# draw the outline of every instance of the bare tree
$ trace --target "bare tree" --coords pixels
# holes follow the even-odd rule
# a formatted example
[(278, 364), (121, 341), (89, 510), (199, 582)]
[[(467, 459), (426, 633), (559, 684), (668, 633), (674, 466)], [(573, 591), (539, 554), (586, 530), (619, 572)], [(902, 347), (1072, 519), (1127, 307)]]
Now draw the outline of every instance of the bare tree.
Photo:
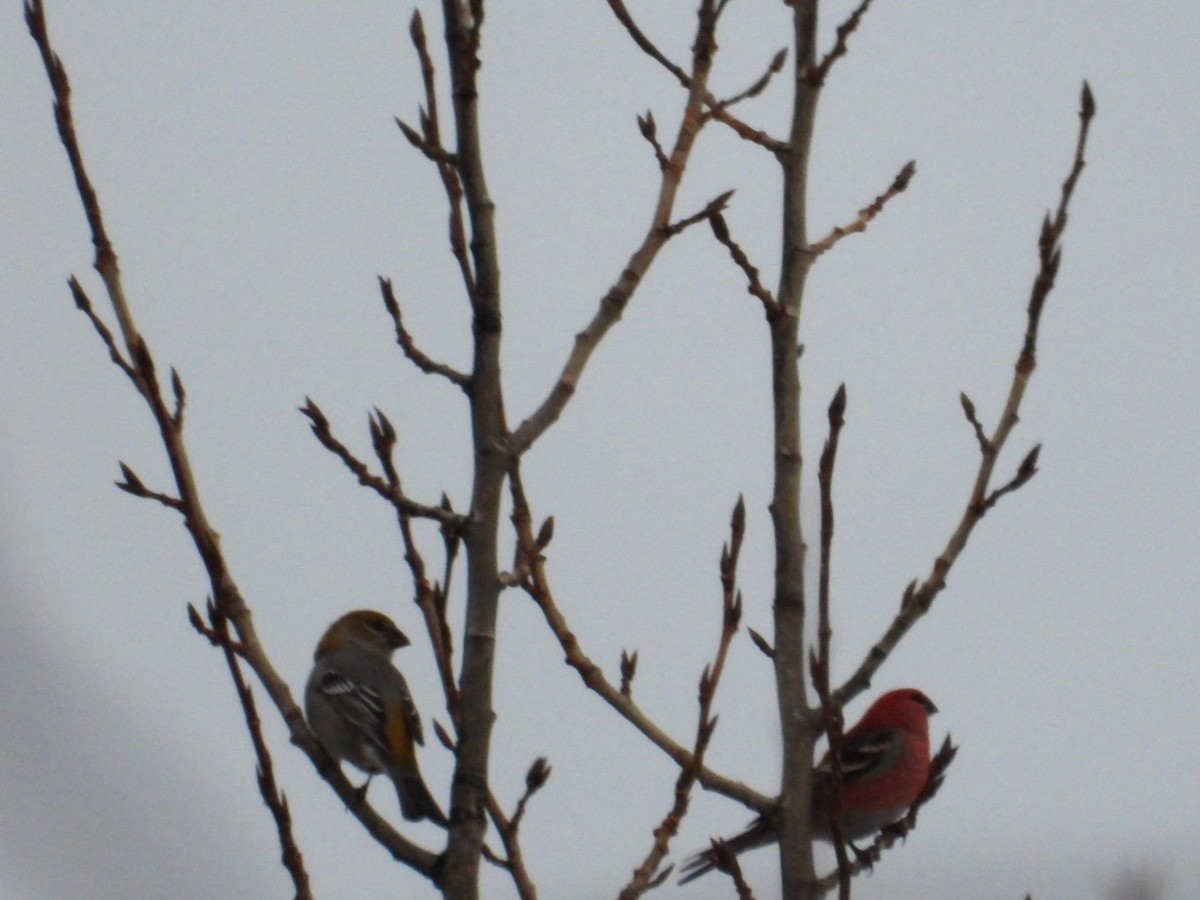
[[(965, 393), (960, 401), (979, 448), (979, 463), (959, 521), (925, 576), (904, 587), (896, 616), (848, 679), (835, 686), (830, 672), (830, 554), (834, 532), (832, 484), (848, 393), (840, 388), (829, 407), (829, 435), (817, 470), (822, 512), (815, 647), (805, 588), (807, 542), (801, 524), (800, 326), (807, 278), (815, 263), (847, 236), (862, 231), (911, 183), (916, 164), (904, 164), (888, 187), (847, 222), (811, 240), (807, 203), (810, 148), (819, 96), (872, 2), (863, 0), (837, 28), (832, 47), (818, 47), (818, 0), (789, 0), (792, 46), (775, 54), (757, 80), (735, 95), (719, 97), (709, 87), (726, 0), (699, 0), (687, 62), (671, 60), (639, 26), (622, 0), (606, 2), (631, 41), (681, 86), (679, 127), (664, 136), (650, 112), (637, 119), (660, 176), (645, 230), (588, 321), (565, 347), (561, 373), (537, 406), (512, 425), (502, 389), (502, 298), (494, 203), (489, 195), (477, 80), (485, 31), (485, 0), (442, 0), (450, 85), (440, 89), (421, 15), (413, 15), (410, 33), (425, 87), (417, 122), (396, 121), (405, 139), (431, 163), (446, 195), (450, 248), (472, 317), (472, 365), (463, 372), (425, 353), (407, 326), (393, 282), (380, 278), (381, 297), (399, 346), (416, 368), (457, 388), (468, 405), (474, 461), (470, 505), (460, 513), (446, 497), (422, 501), (407, 493), (395, 456), (396, 429), (378, 408), (369, 419), (374, 460), (361, 459), (339, 438), (323, 410), (310, 398), (302, 408), (318, 441), (364, 486), (394, 509), (413, 586), (440, 674), (451, 729), (437, 732), (456, 759), (446, 846), (435, 850), (414, 844), (377, 813), (312, 736), (290, 688), (274, 667), (204, 507), (185, 441), (186, 389), (173, 368), (167, 377), (136, 323), (74, 127), (67, 71), (52, 49), (41, 0), (28, 0), (25, 13), (52, 86), (56, 124), (72, 170), (95, 247), (95, 264), (110, 312), (100, 312), (80, 279), (68, 282), (75, 302), (154, 417), (175, 483), (165, 490), (152, 488), (122, 462), (120, 489), (180, 514), (207, 573), (211, 595), (206, 610), (188, 609), (192, 626), (218, 648), (234, 682), (257, 758), (261, 794), (277, 826), (283, 857), (299, 898), (312, 896), (302, 855), (259, 721), (257, 682), (295, 744), (371, 835), (398, 860), (455, 900), (477, 897), (482, 859), (507, 869), (521, 898), (537, 897), (535, 880), (524, 864), (519, 831), (528, 802), (550, 777), (548, 761), (538, 758), (529, 767), (525, 792), (511, 812), (489, 790), (498, 607), (504, 590), (521, 590), (533, 600), (584, 685), (680, 767), (672, 804), (654, 831), (654, 840), (619, 896), (636, 898), (670, 876), (665, 861), (696, 784), (731, 798), (766, 819), (779, 835), (781, 889), (788, 898), (819, 898), (834, 888), (849, 897), (851, 879), (916, 824), (917, 809), (934, 795), (954, 752), (948, 740), (937, 758), (928, 788), (907, 816), (852, 859), (837, 839), (838, 870), (820, 876), (815, 869), (809, 811), (815, 747), (824, 734), (835, 750), (840, 742), (842, 706), (864, 690), (902, 638), (931, 607), (975, 528), (996, 502), (1026, 484), (1037, 471), (1037, 445), (1004, 477), (995, 471), (1014, 428), (1036, 357), (1040, 318), (1059, 267), (1068, 207), (1081, 171), (1094, 104), (1086, 84), (1081, 95), (1079, 142), (1058, 202), (1042, 224), (1026, 323), (1006, 403), (989, 429)], [(722, 623), (716, 656), (700, 677), (697, 726), (693, 738), (682, 742), (655, 723), (632, 698), (638, 655), (626, 655), (614, 679), (588, 656), (555, 599), (546, 560), (555, 520), (537, 520), (522, 478), (522, 461), (575, 397), (592, 354), (625, 312), (659, 254), (679, 233), (706, 224), (761, 307), (771, 346), (774, 482), (770, 511), (775, 560), (773, 638), (750, 634), (774, 666), (784, 776), (777, 795), (765, 794), (704, 764), (714, 730), (713, 702), (744, 607), (736, 576), (748, 512), (738, 500), (721, 560)], [(778, 287), (768, 288), (723, 215), (733, 192), (717, 195), (699, 209), (679, 211), (676, 197), (702, 130), (715, 124), (759, 149), (782, 174), (782, 255)], [(765, 92), (791, 56), (792, 124), (786, 137), (773, 136), (739, 115), (739, 106)], [(445, 612), (461, 550), (465, 573), (465, 619), (452, 626)], [(421, 519), (438, 526), (441, 558), (433, 569), (413, 527)], [(716, 844), (717, 858), (740, 897), (753, 895), (734, 858)], [(516, 556), (500, 560), (500, 539), (505, 510), (510, 508)], [(489, 826), (501, 849), (488, 847)]]

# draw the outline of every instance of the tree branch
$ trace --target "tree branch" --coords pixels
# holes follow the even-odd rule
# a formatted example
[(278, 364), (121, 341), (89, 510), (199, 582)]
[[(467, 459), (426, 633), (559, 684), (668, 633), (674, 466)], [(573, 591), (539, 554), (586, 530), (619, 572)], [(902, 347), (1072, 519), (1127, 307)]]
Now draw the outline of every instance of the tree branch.
[(519, 799), (512, 817), (506, 817), (494, 797), (489, 797), (489, 814), (500, 836), (506, 855), (503, 865), (511, 874), (521, 900), (537, 900), (537, 890), (525, 867), (519, 839), (519, 830), (529, 801), (545, 784), (551, 774), (551, 767), (545, 757), (537, 757), (527, 772), (525, 790)]
[[(776, 156), (786, 150), (786, 144), (751, 126), (729, 113), (726, 107), (731, 105), (730, 101), (720, 101), (704, 88), (699, 98), (709, 112), (704, 114), (705, 119), (713, 119), (725, 125), (741, 138), (764, 147)], [(673, 75), (688, 92), (696, 88), (695, 71), (690, 75), (664, 55), (641, 30), (626, 7), (623, 0), (607, 0), (611, 10), (639, 48)]]
[(873, 0), (861, 0), (860, 4), (844, 22), (837, 27), (834, 47), (828, 52), (810, 76), (814, 84), (818, 86), (823, 85), (833, 64), (848, 52), (848, 37), (856, 31), (863, 17), (871, 4)]
[[(576, 335), (574, 346), (554, 387), (539, 406), (511, 435), (510, 450), (516, 456), (523, 454), (559, 417), (572, 397), (590, 357), (606, 334), (620, 319), (629, 301), (667, 240), (671, 237), (670, 220), (678, 189), (696, 139), (704, 123), (700, 112), (715, 51), (715, 20), (712, 10), (712, 0), (702, 0), (693, 48), (692, 74), (688, 77), (689, 89), (681, 121), (668, 162), (662, 169), (658, 193), (649, 229), (616, 281), (601, 300), (597, 311), (588, 325)], [(621, 0), (609, 0), (610, 5), (620, 18), (628, 15)]]
[(778, 51), (770, 62), (766, 71), (753, 84), (743, 91), (717, 103), (717, 108), (725, 110), (744, 101), (758, 96), (765, 91), (773, 77), (781, 71), (786, 63), (787, 49), (785, 48)]
[(435, 82), (435, 71), (427, 43), (420, 11), (414, 11), (410, 24), (410, 37), (419, 59), (425, 94), (425, 104), (420, 116), (422, 135), (410, 134), (411, 129), (397, 118), (397, 123), (410, 141), (419, 136), (418, 149), (436, 163), (449, 208), (448, 233), (452, 254), (458, 264), (463, 285), (474, 306), (477, 300), (476, 276), (468, 251), (467, 231), (463, 211), (464, 194), (462, 180), (459, 173), (463, 160), (460, 155), (445, 150), (442, 140)]
[(838, 866), (840, 900), (849, 900), (851, 877), (850, 861), (846, 849), (846, 840), (841, 826), (843, 775), (841, 754), (844, 720), (842, 708), (835, 703), (831, 695), (831, 652), (830, 589), (832, 541), (834, 533), (833, 478), (840, 435), (843, 427), (847, 396), (844, 383), (836, 393), (828, 409), (829, 434), (820, 458), (818, 472), (821, 514), (818, 613), (818, 648), (810, 661), (814, 687), (820, 702), (820, 712), (829, 747), (827, 755), (831, 765), (828, 822)]
[[(1095, 103), (1089, 87), (1085, 81), (1080, 98), (1080, 124), (1073, 162), (1062, 187), (1058, 208), (1043, 221), (1038, 243), (1039, 268), (1034, 280), (1027, 309), (1026, 330), (1003, 411), (993, 433), (979, 437), (980, 462), (964, 512), (941, 554), (937, 557), (924, 581), (910, 584), (904, 594), (900, 608), (886, 632), (872, 648), (853, 675), (834, 693), (837, 702), (844, 704), (869, 686), (873, 676), (902, 638), (929, 609), (946, 584), (947, 575), (983, 516), (1001, 497), (1025, 484), (1036, 473), (1037, 448), (1026, 456), (1013, 480), (992, 492), (991, 484), (997, 460), (1019, 418), (1020, 406), (1036, 364), (1036, 351), (1041, 314), (1054, 282), (1061, 260), (1061, 241), (1066, 228), (1069, 204), (1079, 177), (1085, 166), (1085, 153), (1090, 126), (1095, 114)], [(968, 420), (975, 424), (974, 406), (963, 403)]]
[(812, 885), (815, 877), (810, 816), (813, 757), (820, 721), (810, 708), (806, 683), (805, 634), (805, 565), (807, 549), (800, 515), (803, 463), (801, 451), (801, 386), (798, 368), (800, 318), (806, 282), (814, 257), (808, 252), (807, 223), (808, 164), (820, 85), (809, 77), (816, 64), (817, 0), (793, 0), (794, 92), (791, 129), (786, 151), (779, 155), (784, 180), (781, 276), (776, 296), (780, 314), (769, 320), (772, 376), (774, 475), (770, 509), (775, 539), (774, 594), (774, 662), (778, 713), (780, 718), (783, 766), (777, 819), (780, 835), (781, 895), (798, 900), (815, 900), (819, 895)]
[(915, 161), (909, 161), (902, 168), (884, 193), (876, 197), (872, 203), (860, 210), (856, 219), (847, 226), (835, 226), (827, 236), (809, 248), (814, 257), (818, 256), (829, 250), (842, 239), (848, 235), (865, 231), (870, 222), (880, 214), (887, 203), (907, 188), (916, 170)]
[(731, 237), (727, 224), (722, 215), (718, 212), (709, 217), (710, 226), (715, 237), (728, 251), (733, 261), (743, 272), (747, 281), (747, 292), (759, 300), (769, 321), (780, 314), (780, 309), (773, 295), (760, 281), (758, 268), (753, 265), (744, 251)]
[(242, 708), (244, 720), (258, 761), (257, 779), (260, 793), (275, 822), (281, 849), (281, 861), (292, 879), (297, 900), (312, 900), (313, 896), (302, 854), (294, 838), (289, 806), (285, 795), (278, 787), (275, 777), (272, 758), (264, 736), (253, 693), (243, 674), (238, 657), (244, 650), (240, 647), (235, 647), (223, 616), (210, 597), (207, 606), (208, 619), (214, 624), (208, 627), (194, 606), (188, 605), (189, 620), (198, 633), (207, 638), (222, 650)]
[[(479, 867), (487, 825), (491, 737), (494, 720), (493, 691), (500, 584), (497, 543), (503, 490), (509, 458), (504, 446), (508, 436), (501, 367), (502, 325), (501, 272), (494, 204), (487, 183), (480, 122), (478, 78), (484, 9), (482, 0), (443, 0), (442, 6), (454, 120), (456, 172), (469, 229), (470, 274), (463, 262), (464, 283), (471, 303), (473, 350), (469, 399), (474, 463), (469, 512), (461, 529), (466, 555), (466, 593), (459, 679), (458, 740), (452, 787), (449, 838), (444, 858), (442, 891), (448, 900), (474, 900), (478, 897)], [(418, 19), (414, 19), (414, 41), (427, 69)], [(457, 214), (447, 167), (440, 166), (452, 204), (452, 223)], [(432, 110), (432, 77), (428, 77), (427, 102)]]
[[(107, 236), (97, 195), (84, 166), (71, 112), (69, 83), (65, 67), (52, 49), (41, 0), (26, 0), (25, 15), (29, 30), (39, 48), (54, 96), (54, 109), (59, 135), (67, 155), (96, 249), (95, 264), (119, 324), (127, 362), (123, 362), (111, 337), (105, 338), (106, 329), (96, 328), (115, 363), (127, 374), (154, 417), (178, 492), (169, 505), (179, 510), (210, 582), (213, 614), (210, 630), (223, 650), (235, 687), (243, 683), (240, 668), (242, 660), (253, 670), (287, 727), (293, 743), (300, 748), (373, 837), (400, 862), (430, 877), (438, 857), (401, 836), (374, 812), (313, 737), (287, 685), (271, 663), (258, 636), (250, 609), (242, 596), (221, 549), (219, 536), (206, 517), (184, 439), (182, 415), (183, 384), (176, 374), (171, 377), (175, 403), (169, 408), (163, 397), (152, 352), (137, 328), (124, 292), (117, 257)], [(279, 805), (271, 807), (298, 895), (304, 896), (306, 877), (296, 880), (302, 865), (286, 819), (281, 817), (282, 796)], [(71, 292), (95, 328), (99, 321), (78, 284), (75, 280)], [(247, 723), (258, 721), (251, 694), (237, 690)], [(256, 740), (259, 769), (264, 775), (271, 770), (270, 758), (261, 754), (266, 745)], [(272, 780), (264, 794), (277, 792)]]
[(466, 393), (470, 392), (471, 381), (469, 377), (450, 366), (436, 362), (420, 350), (404, 325), (399, 303), (395, 296), (391, 280), (380, 277), (379, 282), (385, 307), (393, 321), (397, 342), (406, 357), (424, 373), (438, 375), (448, 380)]
[[(423, 616), (443, 688), (447, 709), (453, 718), (457, 717), (459, 694), (453, 673), (453, 644), (451, 631), (445, 617), (446, 592), (461, 535), (462, 519), (443, 521), (441, 525), (446, 558), (443, 587), (431, 583), (412, 530), (412, 513), (402, 506), (394, 505), (405, 553), (405, 560), (410, 570), (414, 588), (414, 601)], [(369, 419), (373, 448), (385, 474), (390, 492), (401, 497), (403, 493), (393, 451), (397, 440), (395, 429), (382, 411), (376, 409)], [(453, 509), (444, 493), (440, 510), (453, 516)]]
[[(631, 681), (636, 657), (623, 656), (621, 688), (614, 686), (599, 667), (584, 652), (556, 603), (545, 570), (545, 559), (534, 548), (529, 505), (522, 486), (518, 463), (514, 462), (509, 481), (513, 499), (512, 518), (520, 551), (525, 557), (523, 568), (528, 575), (519, 583), (523, 590), (534, 600), (564, 652), (565, 662), (576, 670), (586, 686), (597, 694), (618, 713), (682, 768), (691, 763), (694, 755), (673, 739), (645, 714), (625, 690)], [(697, 780), (706, 789), (730, 798), (761, 814), (772, 808), (772, 799), (738, 782), (703, 767), (697, 772)], [(631, 660), (627, 675), (624, 660)]]
[(669, 846), (689, 808), (691, 792), (703, 765), (703, 760), (717, 724), (717, 718), (712, 715), (712, 706), (727, 657), (729, 647), (740, 625), (743, 607), (742, 598), (736, 584), (737, 567), (745, 529), (745, 505), (740, 496), (731, 518), (729, 543), (721, 550), (720, 575), (722, 586), (722, 627), (715, 659), (702, 673), (698, 693), (699, 710), (696, 733), (690, 760), (682, 767), (676, 782), (672, 807), (654, 831), (654, 845), (619, 895), (620, 900), (635, 900), (651, 888), (662, 883), (668, 878), (673, 867), (658, 871), (669, 850)]
[(328, 419), (311, 398), (305, 397), (305, 405), (298, 409), (309, 420), (312, 432), (327, 450), (337, 456), (363, 486), (369, 488), (404, 514), (432, 520), (448, 526), (461, 528), (466, 523), (464, 518), (443, 507), (418, 503), (404, 495), (398, 484), (394, 486), (385, 479), (375, 474), (333, 435)]

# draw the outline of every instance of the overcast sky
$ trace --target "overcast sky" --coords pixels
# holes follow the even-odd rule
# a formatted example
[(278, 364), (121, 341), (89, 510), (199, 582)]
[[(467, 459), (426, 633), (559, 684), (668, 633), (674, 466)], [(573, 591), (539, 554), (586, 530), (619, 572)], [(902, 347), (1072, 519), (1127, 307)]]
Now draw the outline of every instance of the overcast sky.
[[(964, 389), (994, 424), (1021, 340), (1038, 225), (1069, 167), (1081, 80), (1090, 79), (1100, 108), (1030, 391), (1001, 473), (1042, 441), (1040, 475), (984, 519), (934, 609), (881, 670), (873, 690), (918, 685), (939, 704), (934, 739), (950, 731), (963, 750), (911, 838), (856, 886), (855, 897), (1081, 900), (1105, 895), (1124, 872), (1153, 871), (1170, 898), (1200, 897), (1200, 744), (1197, 740), (1200, 493), (1196, 347), (1200, 332), (1200, 85), (1195, 62), (1200, 6), (1188, 3), (910, 3), (878, 2), (832, 75), (819, 110), (811, 193), (813, 235), (848, 221), (914, 157), (918, 176), (865, 235), (849, 237), (816, 265), (804, 308), (805, 451), (813, 461), (824, 437), (822, 410), (841, 381), (850, 395), (836, 486), (835, 672), (845, 678), (891, 619), (907, 581), (925, 575), (962, 513), (978, 452), (957, 400)], [(71, 74), (79, 133), (138, 320), (163, 366), (176, 365), (189, 390), (188, 438), (205, 502), (273, 660), (298, 690), (324, 624), (351, 607), (379, 607), (420, 636), (394, 519), (314, 442), (296, 408), (310, 394), (350, 445), (367, 451), (366, 413), (377, 404), (398, 425), (406, 485), (417, 499), (469, 498), (465, 406), (455, 389), (414, 372), (395, 348), (374, 279), (390, 276), (426, 351), (465, 368), (470, 319), (445, 242), (445, 207), (433, 169), (406, 145), (390, 117), (415, 118), (422, 91), (407, 31), (412, 4), (162, 4), (49, 0), (50, 33)], [(0, 895), (25, 898), (289, 897), (271, 821), (256, 795), (253, 758), (220, 657), (186, 625), (185, 604), (204, 602), (206, 584), (183, 527), (170, 512), (115, 490), (119, 459), (164, 489), (168, 471), (149, 416), (72, 303), (64, 281), (73, 272), (100, 299), (87, 231), (53, 124), (45, 75), (14, 0), (0, 14), (0, 604)], [(591, 365), (574, 402), (525, 465), (535, 515), (558, 520), (548, 568), (560, 603), (587, 652), (613, 675), (622, 648), (641, 650), (635, 696), (682, 741), (694, 732), (696, 683), (719, 630), (718, 552), (738, 493), (749, 507), (742, 576), (748, 626), (771, 633), (769, 352), (761, 309), (705, 228), (673, 240)], [(595, 2), (491, 4), (482, 69), (484, 143), (502, 250), (509, 422), (518, 421), (546, 394), (572, 343), (648, 225), (657, 170), (634, 118), (649, 108), (669, 135), (683, 95)], [(513, 593), (502, 602), (492, 787), (511, 806), (534, 756), (548, 755), (555, 770), (523, 829), (528, 864), (545, 898), (615, 897), (672, 800), (673, 766), (580, 684), (528, 600)], [(267, 729), (318, 897), (435, 896), (367, 839), (267, 711)], [(728, 221), (771, 285), (776, 279), (780, 183), (772, 160), (713, 125), (702, 137), (681, 193), (681, 214), (734, 187)], [(777, 787), (779, 740), (770, 665), (741, 634), (721, 687), (711, 765), (766, 792)], [(783, 4), (738, 2), (726, 14), (713, 86), (720, 95), (749, 85), (790, 32)], [(746, 824), (744, 808), (700, 792), (673, 848), (675, 860)], [(630, 6), (668, 54), (685, 60), (693, 24), (692, 3), (645, 0)], [(426, 640), (398, 657), (426, 714), (446, 719)], [(743, 115), (779, 136), (786, 133), (789, 97), (785, 78)], [(778, 897), (775, 855), (761, 850), (744, 867), (760, 898)], [(427, 746), (421, 762), (436, 795), (447, 797), (451, 758)], [(729, 887), (711, 879), (657, 896), (699, 899)], [(486, 897), (514, 896), (508, 880), (489, 870)], [(390, 791), (376, 783), (370, 794), (385, 816), (397, 815)], [(824, 38), (854, 4), (828, 2)], [(815, 472), (804, 501), (815, 536)], [(436, 47), (438, 3), (422, 6)], [(432, 847), (436, 829), (404, 827)]]

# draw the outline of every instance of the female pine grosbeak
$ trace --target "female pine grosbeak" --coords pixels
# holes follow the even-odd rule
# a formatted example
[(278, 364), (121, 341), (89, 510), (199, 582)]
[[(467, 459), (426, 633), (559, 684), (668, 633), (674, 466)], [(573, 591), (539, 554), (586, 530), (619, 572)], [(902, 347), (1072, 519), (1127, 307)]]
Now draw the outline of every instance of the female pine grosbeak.
[[(843, 838), (849, 841), (867, 837), (902, 817), (922, 793), (930, 773), (928, 717), (938, 709), (920, 690), (907, 688), (890, 691), (878, 698), (855, 726), (844, 732), (840, 755), (842, 780), (840, 821)], [(832, 767), (828, 752), (814, 771), (810, 824), (814, 838), (831, 842), (829, 807), (832, 797)], [(735, 854), (777, 842), (778, 836), (767, 820), (760, 817), (746, 830), (725, 842)], [(695, 855), (683, 865), (681, 883), (686, 883), (716, 868), (712, 850)]]
[(314, 656), (314, 665), (304, 692), (307, 721), (318, 740), (335, 760), (346, 760), (371, 776), (384, 771), (395, 783), (403, 818), (412, 821), (427, 819), (443, 825), (448, 821), (423, 781), (418, 768), (415, 745), (424, 743), (421, 721), (402, 674), (389, 661), (394, 650), (409, 645), (409, 640), (386, 615), (368, 609), (347, 613), (332, 624), (318, 643)]

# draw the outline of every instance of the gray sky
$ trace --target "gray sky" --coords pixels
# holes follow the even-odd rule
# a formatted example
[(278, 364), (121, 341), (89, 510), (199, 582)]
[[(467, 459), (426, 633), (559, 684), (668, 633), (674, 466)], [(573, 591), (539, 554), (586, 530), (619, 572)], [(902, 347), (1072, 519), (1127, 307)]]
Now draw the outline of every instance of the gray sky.
[[(1200, 896), (1200, 873), (1188, 837), (1200, 830), (1197, 739), (1197, 389), (1200, 97), (1194, 54), (1200, 11), (1193, 3), (877, 3), (823, 95), (813, 167), (813, 234), (847, 221), (915, 157), (919, 175), (864, 236), (850, 237), (816, 266), (805, 307), (806, 452), (815, 461), (826, 403), (843, 380), (851, 398), (837, 477), (835, 667), (845, 676), (890, 620), (906, 582), (926, 573), (961, 513), (978, 452), (957, 404), (962, 389), (994, 423), (1022, 334), (1037, 227), (1068, 168), (1082, 78), (1091, 79), (1100, 111), (1040, 344), (1039, 366), (1003, 471), (1040, 440), (1042, 473), (985, 519), (935, 607), (880, 673), (875, 686), (920, 685), (943, 709), (932, 725), (963, 745), (944, 790), (911, 838), (856, 887), (857, 898), (1093, 898), (1125, 870), (1161, 871), (1173, 898)], [(403, 4), (195, 4), (49, 3), (51, 34), (72, 75), (78, 126), (139, 322), (163, 364), (175, 364), (189, 387), (189, 442), (210, 513), (276, 664), (299, 688), (323, 625), (349, 607), (378, 606), (419, 634), (393, 520), (310, 436), (296, 407), (311, 394), (347, 442), (366, 451), (365, 414), (377, 404), (398, 424), (407, 486), (414, 497), (468, 499), (465, 407), (455, 391), (412, 370), (395, 349), (374, 278), (393, 277), (414, 331), (431, 354), (465, 366), (468, 318), (447, 250), (439, 183), (390, 122), (414, 116), (421, 94)], [(119, 458), (162, 487), (166, 469), (149, 417), (72, 304), (64, 280), (73, 272), (100, 298), (84, 222), (51, 120), (49, 90), (15, 2), (0, 14), (0, 246), (0, 658), (4, 679), (0, 774), (0, 895), (26, 897), (288, 896), (270, 821), (255, 793), (252, 756), (220, 658), (187, 627), (184, 605), (204, 602), (205, 580), (177, 519), (113, 489)], [(621, 648), (642, 651), (635, 692), (647, 711), (683, 740), (694, 730), (696, 678), (714, 650), (719, 623), (718, 554), (732, 502), (744, 492), (750, 516), (742, 574), (749, 626), (770, 633), (769, 388), (766, 332), (759, 307), (703, 228), (673, 241), (594, 360), (568, 413), (529, 457), (526, 475), (536, 514), (557, 517), (549, 567), (557, 596), (588, 653), (614, 673)], [(648, 224), (657, 169), (633, 119), (649, 107), (667, 135), (683, 102), (676, 85), (633, 47), (599, 1), (573, 4), (493, 4), (485, 36), (483, 123), (505, 275), (509, 420), (519, 421), (547, 391), (572, 342)], [(511, 805), (534, 756), (548, 754), (555, 772), (525, 821), (525, 853), (545, 897), (613, 897), (672, 801), (673, 767), (581, 685), (528, 601), (513, 593), (503, 603), (492, 786)], [(268, 715), (268, 733), (320, 897), (433, 896), (367, 840)], [(681, 195), (684, 214), (731, 187), (733, 234), (775, 282), (779, 183), (771, 161), (714, 126), (703, 135)], [(709, 762), (767, 792), (778, 782), (778, 737), (769, 665), (742, 635), (717, 700), (720, 722)], [(718, 94), (745, 87), (787, 38), (783, 6), (740, 2), (728, 12), (714, 79)], [(747, 821), (744, 809), (700, 793), (674, 847), (676, 860)], [(635, 3), (645, 29), (679, 60), (690, 42), (692, 3)], [(428, 647), (420, 640), (399, 659), (425, 712), (444, 719)], [(744, 116), (782, 135), (789, 101), (783, 81)], [(745, 858), (759, 897), (777, 897), (772, 853)], [(422, 764), (436, 793), (446, 796), (451, 760), (428, 746)], [(852, 3), (826, 4), (826, 38)], [(658, 896), (704, 897), (719, 885), (702, 883)], [(487, 897), (513, 895), (503, 877), (487, 875)], [(395, 815), (389, 791), (374, 787), (382, 813)]]

